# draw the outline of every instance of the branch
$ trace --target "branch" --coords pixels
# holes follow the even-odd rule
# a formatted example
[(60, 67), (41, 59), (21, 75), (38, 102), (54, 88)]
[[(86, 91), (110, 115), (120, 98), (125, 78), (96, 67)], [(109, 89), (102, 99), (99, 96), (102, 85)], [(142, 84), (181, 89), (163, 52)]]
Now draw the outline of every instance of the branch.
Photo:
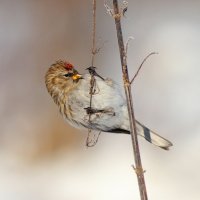
[[(96, 48), (96, 0), (93, 0), (93, 18), (92, 35), (92, 44), (91, 55), (92, 53), (91, 62), (91, 67), (94, 67), (94, 60), (95, 56), (98, 52), (98, 50)], [(90, 89), (89, 93), (90, 97), (90, 103), (89, 108), (91, 111), (92, 107), (92, 102), (93, 96), (95, 93), (96, 88), (95, 87), (96, 80), (93, 73), (90, 73), (91, 77), (90, 82)], [(92, 131), (89, 127), (88, 129), (88, 133), (86, 141), (86, 145), (87, 147), (91, 147), (95, 145), (97, 143), (98, 139), (99, 136), (98, 136), (96, 141), (90, 140), (90, 134)], [(89, 117), (88, 122), (91, 123), (91, 117), (92, 113), (88, 113)], [(88, 70), (90, 69), (88, 68), (87, 68)], [(86, 111), (87, 113), (87, 110)]]
[(144, 176), (144, 169), (143, 171), (140, 155), (138, 140), (137, 135), (136, 124), (134, 114), (132, 98), (130, 81), (129, 80), (128, 70), (127, 63), (127, 58), (126, 51), (123, 40), (123, 37), (121, 25), (121, 16), (118, 5), (118, 1), (117, 0), (113, 0), (114, 14), (113, 16), (115, 20), (117, 35), (121, 62), (123, 77), (124, 82), (124, 86), (127, 102), (128, 111), (130, 124), (130, 130), (132, 141), (133, 150), (135, 161), (135, 166), (134, 168), (137, 176), (140, 193), (141, 200), (146, 200), (148, 199), (147, 194)]
[(130, 84), (132, 84), (137, 76), (138, 76), (139, 72), (141, 69), (143, 65), (150, 56), (152, 55), (159, 54), (156, 52), (152, 52), (146, 56), (143, 60), (138, 69), (131, 81)]
[(94, 66), (94, 59), (97, 52), (98, 52), (96, 48), (96, 0), (93, 0), (93, 22), (92, 37), (92, 57), (91, 66)]

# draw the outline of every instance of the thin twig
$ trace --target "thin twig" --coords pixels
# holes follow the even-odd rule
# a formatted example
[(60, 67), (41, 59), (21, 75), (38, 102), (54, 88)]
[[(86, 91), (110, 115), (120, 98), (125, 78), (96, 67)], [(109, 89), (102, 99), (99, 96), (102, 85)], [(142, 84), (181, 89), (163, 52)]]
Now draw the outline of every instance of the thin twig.
[[(90, 97), (90, 101), (89, 108), (92, 109), (92, 98), (96, 91), (95, 86), (96, 78), (95, 80), (94, 74), (91, 73), (90, 76), (91, 74), (90, 85), (90, 92), (89, 90)], [(93, 145), (89, 144), (91, 143), (90, 140), (90, 133), (93, 131), (90, 129), (88, 129), (88, 133), (86, 142), (86, 146), (89, 147), (94, 146), (96, 143)], [(88, 112), (89, 117), (88, 122), (90, 126), (91, 120), (91, 115), (93, 114), (89, 113)], [(94, 57), (92, 57), (92, 60), (94, 60)]]
[[(101, 49), (97, 49), (96, 46), (96, 0), (93, 0), (93, 17), (92, 40), (92, 48), (91, 52), (92, 54), (91, 63), (91, 67), (94, 67), (94, 62), (95, 56), (99, 51)], [(96, 80), (93, 73), (90, 73), (91, 77), (90, 82), (90, 92), (89, 90), (90, 97), (90, 101), (89, 108), (92, 109), (92, 98), (96, 91), (95, 86)], [(88, 133), (86, 141), (86, 145), (87, 147), (91, 147), (93, 146), (97, 143), (100, 133), (98, 136), (96, 142), (94, 141), (93, 145), (90, 141), (90, 133), (93, 131), (90, 129), (88, 129)], [(88, 122), (90, 125), (91, 121), (91, 113), (88, 114), (89, 116)], [(89, 71), (89, 68), (88, 69)]]
[(146, 56), (143, 60), (138, 69), (131, 81), (130, 84), (132, 84), (137, 76), (138, 76), (139, 72), (141, 69), (143, 65), (149, 57), (153, 55), (158, 54), (157, 52), (152, 52)]
[(93, 22), (92, 37), (92, 57), (91, 66), (94, 66), (94, 59), (96, 54), (99, 50), (96, 49), (96, 0), (93, 0)]
[(123, 1), (122, 12), (122, 13), (125, 18), (125, 13), (127, 12), (128, 8), (128, 1)]
[(118, 42), (120, 54), (122, 69), (124, 83), (124, 87), (127, 101), (127, 104), (129, 116), (130, 126), (130, 130), (132, 141), (133, 150), (135, 161), (135, 171), (137, 176), (140, 193), (141, 200), (146, 200), (148, 199), (147, 194), (144, 176), (144, 171), (142, 167), (141, 159), (140, 154), (138, 140), (137, 135), (136, 124), (134, 115), (133, 104), (132, 100), (131, 87), (129, 79), (127, 64), (127, 60), (125, 47), (124, 45), (122, 32), (121, 23), (121, 16), (119, 13), (118, 1), (117, 0), (113, 0), (114, 14), (114, 16), (116, 27)]
[(135, 39), (133, 38), (135, 37), (130, 36), (127, 41), (126, 44), (126, 51), (125, 52), (127, 58), (128, 53), (128, 49), (130, 41)]
[(106, 9), (107, 13), (111, 16), (113, 16), (113, 9), (111, 8), (110, 7), (107, 3), (107, 0), (104, 0), (104, 6)]

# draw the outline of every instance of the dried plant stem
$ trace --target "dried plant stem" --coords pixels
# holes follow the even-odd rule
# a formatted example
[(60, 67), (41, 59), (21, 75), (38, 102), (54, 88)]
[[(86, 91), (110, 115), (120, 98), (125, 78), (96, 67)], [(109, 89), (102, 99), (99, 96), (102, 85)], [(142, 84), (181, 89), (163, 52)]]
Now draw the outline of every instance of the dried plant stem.
[[(96, 45), (96, 0), (93, 0), (93, 18), (92, 35), (92, 47), (91, 52), (92, 56), (91, 59), (91, 67), (95, 66), (94, 65), (94, 59), (97, 52)], [(89, 90), (90, 97), (90, 101), (89, 108), (91, 111), (92, 107), (92, 102), (93, 96), (95, 93), (95, 81), (96, 81), (93, 73), (89, 73), (91, 74), (90, 87), (90, 92)], [(98, 140), (98, 139), (92, 143), (90, 140), (90, 133), (93, 131), (90, 129), (88, 129), (88, 133), (87, 137), (86, 144), (87, 147), (91, 147), (95, 145)], [(91, 113), (88, 113), (89, 117), (88, 122), (91, 123)]]
[(131, 90), (131, 85), (129, 79), (127, 64), (126, 50), (124, 45), (122, 32), (121, 23), (121, 15), (119, 11), (118, 2), (117, 0), (113, 0), (114, 14), (113, 16), (115, 20), (117, 35), (121, 61), (123, 77), (124, 82), (124, 86), (127, 102), (129, 116), (130, 124), (130, 130), (132, 141), (134, 155), (135, 161), (135, 166), (134, 168), (137, 176), (140, 193), (141, 200), (146, 200), (148, 199), (147, 194), (144, 176), (144, 172), (142, 166), (139, 148), (136, 126), (134, 114), (132, 97)]
[(94, 59), (97, 52), (96, 45), (96, 0), (93, 0), (93, 22), (92, 37), (92, 59), (91, 66), (94, 66)]
[(151, 55), (158, 54), (157, 52), (152, 52), (146, 56), (143, 60), (138, 69), (131, 81), (130, 83), (132, 84), (137, 76), (138, 76), (139, 72), (141, 69), (143, 65), (146, 61)]

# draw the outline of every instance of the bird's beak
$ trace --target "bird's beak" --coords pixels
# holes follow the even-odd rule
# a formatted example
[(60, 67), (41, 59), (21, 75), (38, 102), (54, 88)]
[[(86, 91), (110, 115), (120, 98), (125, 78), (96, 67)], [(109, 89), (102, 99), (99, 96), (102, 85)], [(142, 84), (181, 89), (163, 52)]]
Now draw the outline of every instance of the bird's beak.
[(72, 77), (73, 81), (79, 81), (77, 80), (82, 79), (82, 75), (77, 73), (75, 73)]

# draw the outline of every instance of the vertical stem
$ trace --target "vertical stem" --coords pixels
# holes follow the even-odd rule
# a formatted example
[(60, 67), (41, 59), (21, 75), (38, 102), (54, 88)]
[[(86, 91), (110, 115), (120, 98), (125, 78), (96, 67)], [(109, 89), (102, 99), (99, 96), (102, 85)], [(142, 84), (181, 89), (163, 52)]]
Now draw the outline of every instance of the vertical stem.
[(135, 171), (137, 176), (140, 193), (141, 200), (148, 200), (145, 182), (144, 176), (144, 172), (142, 166), (138, 141), (137, 134), (135, 119), (134, 114), (132, 97), (131, 90), (131, 85), (129, 79), (127, 64), (127, 59), (123, 39), (123, 37), (120, 17), (121, 19), (121, 15), (119, 12), (118, 2), (117, 0), (113, 0), (114, 14), (115, 21), (117, 34), (121, 63), (123, 76), (124, 86), (127, 102), (128, 111), (130, 124), (130, 130), (132, 141), (133, 150), (135, 161)]
[(94, 60), (96, 52), (96, 0), (93, 0), (93, 22), (92, 37), (92, 59), (91, 66), (94, 66)]

